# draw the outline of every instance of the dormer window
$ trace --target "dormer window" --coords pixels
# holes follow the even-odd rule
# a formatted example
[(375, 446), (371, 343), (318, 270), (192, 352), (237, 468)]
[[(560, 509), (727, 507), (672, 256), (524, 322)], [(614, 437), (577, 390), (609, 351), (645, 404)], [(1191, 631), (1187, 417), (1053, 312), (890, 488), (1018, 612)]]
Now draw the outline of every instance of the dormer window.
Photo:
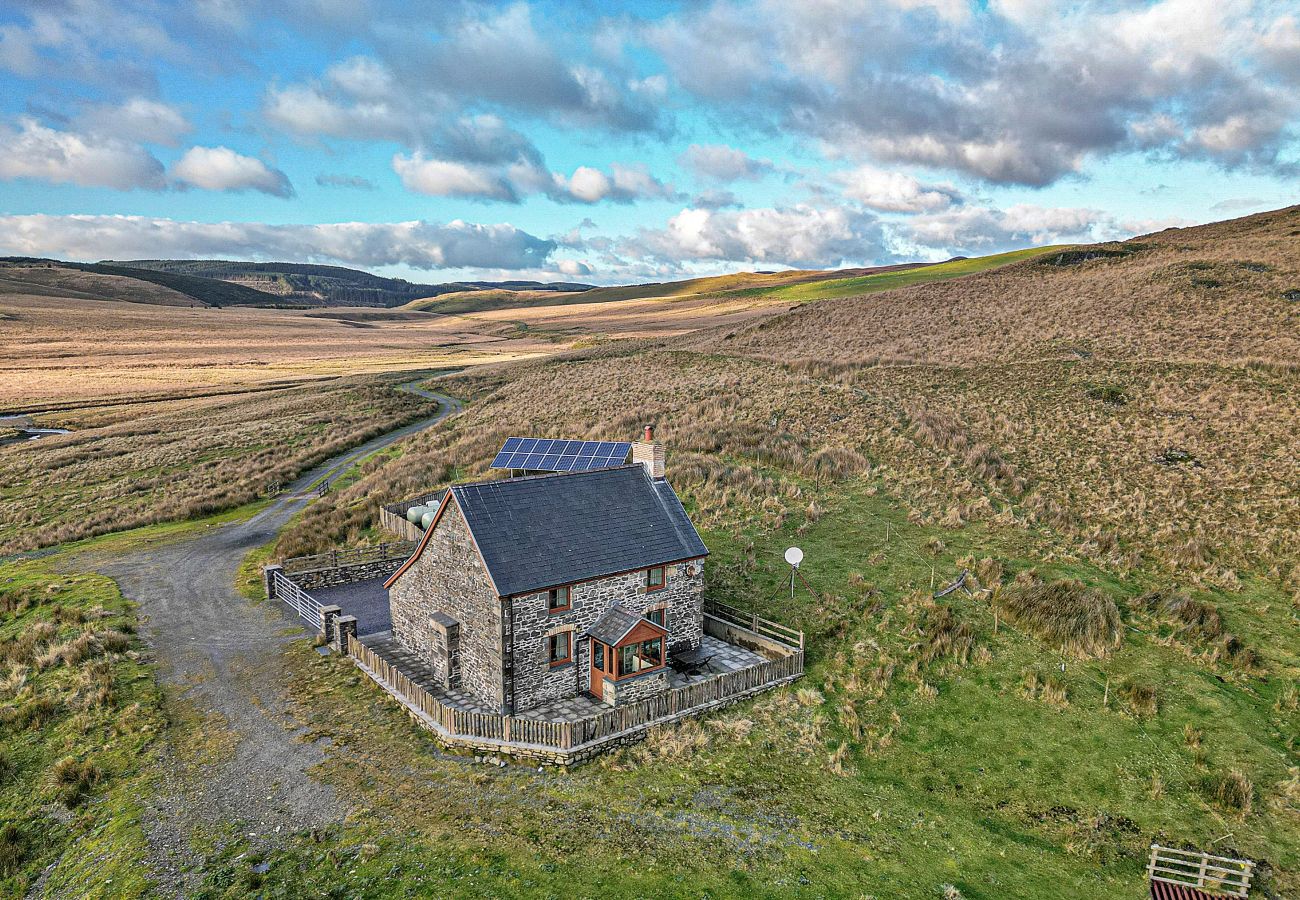
[(567, 586), (552, 589), (548, 592), (547, 605), (548, 611), (551, 613), (566, 611), (571, 608), (571, 588)]
[(647, 570), (646, 576), (646, 591), (651, 592), (663, 589), (666, 585), (665, 568), (661, 566)]

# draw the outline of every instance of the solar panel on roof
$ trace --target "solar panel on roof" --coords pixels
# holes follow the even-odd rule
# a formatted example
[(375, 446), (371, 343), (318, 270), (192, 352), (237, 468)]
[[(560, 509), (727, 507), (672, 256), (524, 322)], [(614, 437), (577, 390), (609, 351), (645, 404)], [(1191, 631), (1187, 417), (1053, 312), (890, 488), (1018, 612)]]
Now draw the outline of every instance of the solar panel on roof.
[(612, 467), (624, 464), (631, 449), (631, 442), (588, 441), (510, 437), (504, 443), (492, 463), (493, 468), (534, 471), (570, 472)]

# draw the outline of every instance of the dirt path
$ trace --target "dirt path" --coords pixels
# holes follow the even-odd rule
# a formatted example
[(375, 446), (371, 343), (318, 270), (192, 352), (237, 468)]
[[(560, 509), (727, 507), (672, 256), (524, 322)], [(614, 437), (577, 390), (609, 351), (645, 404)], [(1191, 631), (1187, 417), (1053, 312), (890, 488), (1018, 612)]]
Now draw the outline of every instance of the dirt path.
[(458, 401), (422, 390), (413, 382), (401, 388), (442, 403), (440, 413), (375, 439), (302, 475), (281, 499), (248, 520), (214, 527), (196, 536), (121, 555), (80, 557), (73, 565), (80, 571), (95, 570), (114, 578), (124, 595), (139, 603), (143, 637), (157, 659), (159, 677), (173, 714), (199, 720), (182, 722), (165, 744), (157, 794), (145, 801), (145, 824), (154, 878), (164, 896), (185, 896), (199, 879), (202, 858), (192, 845), (218, 836), (231, 823), (255, 843), (275, 842), (276, 836), (341, 821), (347, 812), (347, 803), (306, 773), (323, 758), (323, 748), (298, 740), (285, 705), (286, 681), (281, 662), (284, 643), (303, 636), (273, 604), (252, 605), (235, 590), (236, 573), (246, 553), (269, 542), (291, 517), (314, 499), (316, 483), (336, 477), (359, 459), (406, 436), (434, 425), (461, 407)]

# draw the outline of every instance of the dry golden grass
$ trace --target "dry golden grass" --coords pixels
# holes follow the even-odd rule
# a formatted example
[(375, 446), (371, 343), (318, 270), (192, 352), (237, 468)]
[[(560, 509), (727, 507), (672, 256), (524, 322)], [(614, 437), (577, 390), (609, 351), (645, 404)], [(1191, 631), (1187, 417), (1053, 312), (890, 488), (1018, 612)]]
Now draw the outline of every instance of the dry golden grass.
[(1294, 366), (1300, 358), (1297, 306), (1286, 294), (1300, 288), (1300, 253), (1296, 252), (1300, 207), (1197, 228), (1169, 230), (1108, 247), (1117, 254), (1053, 266), (1057, 253), (965, 279), (807, 306), (738, 330), (701, 336), (693, 346), (786, 361), (814, 360), (861, 365), (881, 362), (959, 365), (1095, 355), (1110, 358), (1228, 363), (1255, 361)]
[(133, 302), (166, 306), (202, 306), (198, 301), (182, 293), (160, 285), (120, 276), (86, 272), (75, 269), (44, 265), (25, 266), (15, 265), (0, 265), (0, 294), (27, 294), (95, 300), (129, 300)]
[(143, 525), (213, 513), (258, 499), (275, 482), (285, 483), (314, 464), (434, 410), (436, 404), (394, 389), (393, 379), (363, 378), (343, 380), (332, 384), (174, 402), (125, 406), (100, 411), (87, 429), (0, 448), (0, 552), (27, 549)]
[(0, 409), (11, 411), (66, 408), (94, 400), (147, 397), (159, 399), (253, 386), (311, 380), (329, 376), (435, 368), (511, 358), (555, 350), (549, 343), (524, 337), (507, 339), (478, 331), (459, 318), (420, 315), (415, 322), (400, 317), (379, 323), (361, 320), (367, 311), (357, 311), (357, 321), (318, 317), (298, 311), (233, 308), (171, 308), (132, 303), (0, 294)]

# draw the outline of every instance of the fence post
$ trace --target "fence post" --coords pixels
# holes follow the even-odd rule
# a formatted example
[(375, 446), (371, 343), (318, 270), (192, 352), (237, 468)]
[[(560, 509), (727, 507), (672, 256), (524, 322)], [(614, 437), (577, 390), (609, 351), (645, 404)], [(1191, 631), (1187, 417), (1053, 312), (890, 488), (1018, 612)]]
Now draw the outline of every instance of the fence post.
[(335, 634), (336, 622), (342, 612), (341, 607), (335, 605), (321, 606), (319, 611), (320, 619), (320, 630), (324, 638), (325, 643), (336, 646), (342, 651), (346, 649), (346, 644), (338, 641)]
[(338, 643), (334, 646), (346, 648), (349, 644), (347, 643), (357, 637), (357, 619), (353, 616), (348, 615), (346, 616), (339, 616), (334, 622)]
[(274, 564), (263, 567), (263, 577), (265, 594), (267, 599), (275, 599), (277, 595), (275, 585), (275, 580), (277, 575), (283, 572), (283, 566)]

